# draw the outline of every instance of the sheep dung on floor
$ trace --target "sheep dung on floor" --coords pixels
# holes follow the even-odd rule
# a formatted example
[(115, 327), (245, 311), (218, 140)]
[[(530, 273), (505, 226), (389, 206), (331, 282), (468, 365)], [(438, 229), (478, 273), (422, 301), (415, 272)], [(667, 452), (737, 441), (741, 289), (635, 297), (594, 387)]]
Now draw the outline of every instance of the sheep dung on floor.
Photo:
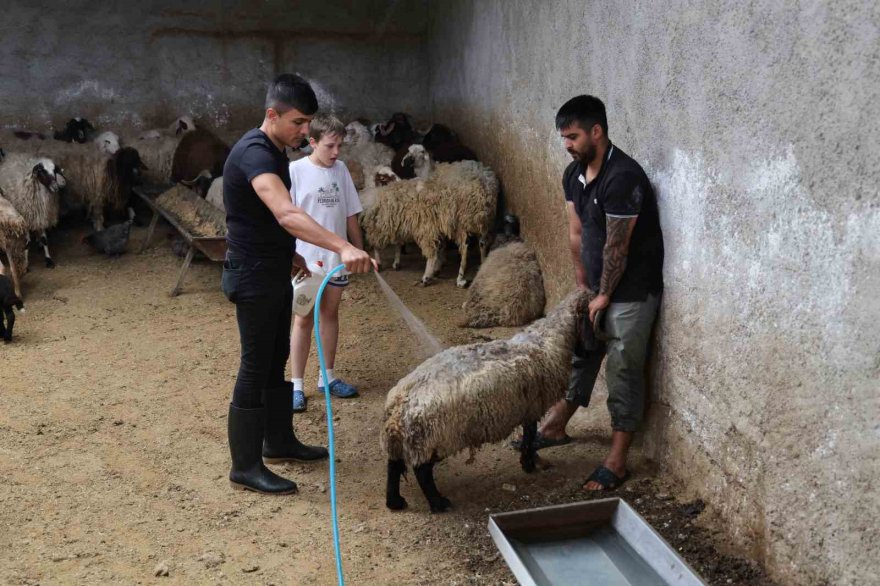
[[(405, 508), (406, 504), (399, 491), (400, 478), (409, 464), (414, 470), (419, 484), (433, 513), (449, 508), (450, 502), (439, 493), (433, 478), (433, 467), (435, 463), (466, 449), (474, 451), (483, 444), (502, 441), (519, 425), (523, 426), (524, 435), (520, 460), (523, 469), (530, 473), (535, 467), (535, 435), (538, 421), (551, 406), (564, 397), (572, 353), (578, 337), (580, 320), (592, 295), (582, 290), (572, 293), (548, 315), (509, 339), (449, 348), (425, 361), (390, 390), (386, 399), (384, 421), (380, 436), (380, 445), (387, 458), (386, 507), (397, 510)], [(585, 337), (585, 346), (592, 347)]]
[(492, 251), (480, 268), (468, 292), (463, 308), (465, 316), (458, 324), (463, 327), (482, 328), (500, 326), (522, 326), (540, 317), (544, 310), (545, 294), (541, 269), (535, 251), (524, 242), (513, 242)]

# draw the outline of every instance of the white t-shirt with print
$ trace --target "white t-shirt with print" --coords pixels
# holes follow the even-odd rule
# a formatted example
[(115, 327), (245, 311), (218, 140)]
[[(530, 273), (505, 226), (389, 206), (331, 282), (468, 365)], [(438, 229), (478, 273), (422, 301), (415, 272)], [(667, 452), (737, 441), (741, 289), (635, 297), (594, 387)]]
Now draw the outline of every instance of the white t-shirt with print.
[[(301, 208), (321, 226), (347, 240), (347, 218), (362, 212), (362, 206), (355, 187), (345, 164), (338, 159), (330, 169), (312, 162), (308, 156), (290, 163), (289, 169), (291, 180), (290, 194), (294, 205)], [(310, 264), (322, 260), (324, 269), (328, 271), (342, 263), (340, 256), (333, 252), (298, 239), (296, 240), (296, 251)], [(335, 275), (350, 274), (344, 269)]]

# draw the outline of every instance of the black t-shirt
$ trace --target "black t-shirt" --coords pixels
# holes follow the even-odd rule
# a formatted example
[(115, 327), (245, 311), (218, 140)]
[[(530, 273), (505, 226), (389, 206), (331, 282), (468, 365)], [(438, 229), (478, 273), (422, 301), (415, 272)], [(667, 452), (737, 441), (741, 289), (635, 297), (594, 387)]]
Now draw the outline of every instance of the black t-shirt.
[(610, 146), (598, 175), (587, 185), (584, 175), (585, 167), (578, 161), (572, 162), (565, 170), (563, 184), (566, 200), (573, 202), (582, 224), (582, 238), (581, 255), (587, 274), (588, 284), (595, 291), (599, 290), (603, 264), (603, 251), (606, 239), (606, 217), (638, 218), (630, 242), (625, 271), (612, 295), (612, 302), (644, 301), (648, 294), (656, 294), (663, 290), (662, 269), (664, 250), (655, 194), (645, 173), (639, 164), (614, 145)]
[(289, 161), (285, 153), (279, 150), (260, 129), (249, 130), (233, 147), (224, 165), (223, 180), (223, 195), (227, 218), (227, 247), (233, 253), (256, 258), (279, 259), (292, 258), (295, 248), (295, 238), (279, 225), (273, 214), (256, 193), (251, 184), (254, 178), (267, 172), (278, 175), (286, 188), (290, 189)]

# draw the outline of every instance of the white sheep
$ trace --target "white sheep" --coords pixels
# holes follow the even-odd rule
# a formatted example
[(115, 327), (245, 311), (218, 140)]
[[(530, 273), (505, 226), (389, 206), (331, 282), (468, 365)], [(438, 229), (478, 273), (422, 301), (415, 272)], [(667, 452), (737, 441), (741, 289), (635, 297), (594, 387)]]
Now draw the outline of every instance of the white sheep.
[(134, 182), (147, 168), (142, 161), (137, 150), (131, 147), (123, 147), (111, 156), (89, 145), (82, 145), (51, 141), (45, 141), (35, 149), (34, 154), (51, 158), (64, 169), (67, 186), (61, 200), (61, 214), (77, 209), (85, 208), (96, 232), (104, 229), (104, 211), (108, 207), (119, 212), (125, 209)]
[(386, 507), (397, 510), (406, 508), (406, 502), (400, 494), (400, 477), (405, 473), (407, 465), (413, 468), (419, 484), (433, 512), (442, 512), (451, 502), (439, 493), (433, 479), (434, 463), (467, 449), (473, 454), (483, 444), (502, 441), (518, 426), (524, 426), (520, 462), (526, 473), (534, 470), (537, 423), (550, 407), (564, 396), (569, 375), (572, 352), (579, 334), (579, 324), (590, 297), (588, 293), (578, 290), (570, 295), (545, 318), (536, 322), (511, 338), (449, 348), (431, 357), (402, 379), (389, 392), (386, 399), (383, 426), (380, 433), (380, 446), (387, 458)]
[(226, 211), (223, 196), (223, 178), (221, 176), (213, 179), (209, 189), (205, 198), (208, 202), (214, 205), (218, 209), (224, 212)]
[(119, 135), (111, 131), (105, 131), (97, 136), (93, 141), (99, 150), (109, 155), (114, 154), (121, 148)]
[(468, 235), (480, 236), (481, 260), (485, 259), (488, 248), (490, 229), (494, 221), (499, 186), (495, 174), (486, 166), (476, 161), (433, 164), (422, 148), (425, 159), (420, 159), (421, 170), (428, 169), (427, 177), (393, 182), (376, 190), (376, 203), (362, 214), (361, 223), (379, 261), (379, 249), (412, 241), (419, 246), (427, 261), (421, 284), (426, 285), (431, 283), (440, 267), (444, 240), (455, 242), (462, 257), (456, 282), (459, 287), (467, 286), (465, 275), (467, 263)]
[(522, 241), (510, 243), (491, 251), (480, 268), (469, 290), (465, 301), (462, 306), (465, 315), (458, 325), (462, 327), (481, 328), (499, 326), (523, 326), (543, 315), (545, 303), (545, 293), (541, 269), (535, 251), (528, 245)]
[(160, 136), (156, 138), (140, 138), (131, 142), (130, 146), (137, 150), (146, 167), (143, 177), (147, 182), (159, 184), (166, 184), (170, 182), (174, 156), (181, 138), (175, 134), (168, 136)]
[[(350, 166), (352, 162), (359, 164), (363, 170), (363, 175), (368, 175), (370, 170), (380, 166), (390, 166), (395, 152), (388, 146), (374, 142), (371, 137), (369, 130), (362, 123), (355, 121), (347, 125), (343, 144), (340, 150), (339, 159), (343, 161)], [(363, 189), (365, 185), (356, 185), (359, 189)]]
[(46, 267), (53, 268), (55, 264), (49, 252), (47, 230), (57, 225), (59, 218), (59, 191), (66, 186), (66, 180), (59, 166), (49, 158), (33, 156), (29, 154), (15, 152), (8, 154), (0, 166), (0, 190), (4, 196), (23, 217), (30, 233), (35, 234), (44, 251)]
[[(4, 253), (9, 265), (9, 275), (12, 279), (16, 296), (22, 298), (20, 280), (27, 270), (28, 266), (27, 254), (28, 236), (28, 229), (25, 220), (4, 196), (0, 189), (0, 252)], [(0, 266), (4, 266), (1, 258)]]

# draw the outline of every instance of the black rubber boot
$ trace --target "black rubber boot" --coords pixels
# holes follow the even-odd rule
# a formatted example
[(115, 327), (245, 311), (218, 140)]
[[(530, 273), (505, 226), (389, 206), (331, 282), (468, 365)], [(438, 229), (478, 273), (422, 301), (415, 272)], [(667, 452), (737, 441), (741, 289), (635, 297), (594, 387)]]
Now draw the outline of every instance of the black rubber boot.
[(328, 450), (323, 447), (305, 445), (297, 439), (294, 433), (292, 421), (292, 386), (287, 386), (264, 390), (265, 423), (265, 437), (262, 454), (265, 462), (273, 464), (294, 461), (306, 462), (320, 460), (328, 458)]
[(261, 456), (264, 431), (265, 415), (263, 408), (253, 409), (240, 409), (230, 404), (228, 419), (228, 434), (230, 450), (232, 458), (232, 468), (229, 476), (232, 487), (239, 490), (248, 490), (268, 494), (291, 494), (297, 491), (296, 483), (275, 474), (264, 465)]

